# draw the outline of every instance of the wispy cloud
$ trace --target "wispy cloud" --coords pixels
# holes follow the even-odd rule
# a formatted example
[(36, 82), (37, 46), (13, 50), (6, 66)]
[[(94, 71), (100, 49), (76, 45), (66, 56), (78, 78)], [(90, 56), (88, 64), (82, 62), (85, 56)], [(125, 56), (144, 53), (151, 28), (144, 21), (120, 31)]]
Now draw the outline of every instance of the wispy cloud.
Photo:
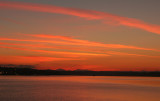
[(0, 20), (2, 20), (16, 24), (21, 25), (25, 25), (23, 23), (13, 19), (9, 18), (0, 17)]
[(154, 49), (146, 48), (134, 46), (127, 45), (115, 44), (106, 44), (98, 42), (96, 42), (85, 40), (75, 39), (70, 37), (60, 36), (47, 35), (43, 35), (39, 34), (41, 35), (28, 35), (31, 36), (37, 37), (48, 38), (52, 38), (50, 39), (54, 38), (59, 39), (61, 40), (48, 40), (48, 39), (46, 40), (42, 39), (44, 40), (40, 39), (20, 39), (10, 38), (0, 37), (0, 40), (16, 41), (24, 41), (31, 42), (46, 43), (58, 44), (65, 45), (72, 45), (79, 46), (77, 45), (84, 46), (97, 47), (112, 48), (128, 49), (132, 49), (143, 50), (160, 51), (156, 49)]
[(42, 12), (55, 13), (64, 14), (69, 15), (76, 16), (88, 19), (93, 19), (100, 20), (104, 21), (109, 19), (118, 24), (131, 27), (137, 28), (150, 32), (157, 34), (160, 34), (160, 26), (158, 25), (150, 24), (140, 20), (131, 18), (123, 17), (104, 12), (90, 10), (86, 10), (74, 8), (60, 7), (51, 5), (35, 4), (31, 3), (15, 2), (2, 2), (1, 0), (0, 5), (0, 7), (9, 8), (13, 8), (22, 10), (26, 10)]
[(112, 55), (118, 55), (127, 56), (125, 55), (132, 56), (138, 56), (151, 57), (160, 57), (160, 56), (152, 56), (148, 55), (136, 54), (128, 53), (120, 52), (112, 51), (108, 51), (105, 53)]
[(42, 62), (59, 61), (64, 61), (68, 60), (66, 61), (71, 60), (75, 60), (77, 59), (69, 58), (64, 58), (50, 57), (35, 56), (0, 56), (0, 63), (6, 63), (21, 64), (27, 64), (25, 63), (29, 64), (27, 63), (34, 64)]
[[(0, 42), (0, 45), (5, 45), (18, 46), (22, 46), (27, 47), (27, 49), (25, 48), (9, 47), (7, 46), (0, 46), (0, 48), (16, 49), (21, 50), (38, 52), (42, 53), (46, 53), (53, 54), (53, 52), (56, 54), (57, 52), (53, 51), (49, 51), (41, 50), (35, 50), (31, 48), (43, 48), (58, 49), (63, 49), (67, 50), (80, 51), (92, 53), (95, 53), (95, 57), (97, 53), (97, 57), (98, 55), (105, 56), (117, 55), (128, 56), (138, 56), (153, 57), (160, 57), (158, 56), (152, 56), (148, 55), (136, 54), (128, 53), (113, 51), (109, 51), (98, 49), (99, 48), (95, 49), (86, 48), (84, 49), (85, 48), (80, 48), (65, 46), (56, 46), (52, 45), (52, 46), (37, 44), (27, 44), (17, 43), (19, 44), (15, 43), (8, 43)], [(73, 55), (77, 55), (77, 53), (72, 52), (74, 53), (67, 53), (69, 54), (73, 57), (76, 57)], [(86, 53), (88, 54), (84, 53), (86, 54), (82, 53), (84, 54), (78, 54), (81, 55), (91, 55), (89, 56), (93, 55), (94, 57), (94, 54), (90, 54)], [(64, 54), (65, 53), (59, 52), (58, 53), (58, 54), (62, 54), (60, 53)], [(28, 49), (29, 47), (30, 49)], [(67, 54), (66, 52), (65, 54)]]
[(33, 39), (35, 40), (31, 39), (33, 40), (29, 39), (20, 39), (8, 38), (0, 37), (0, 40), (16, 41), (22, 41), (33, 42), (48, 43), (56, 44), (69, 45), (74, 45), (78, 46), (76, 45), (85, 46), (99, 47), (110, 48), (114, 48), (131, 49), (144, 50), (159, 51), (159, 50), (147, 48), (145, 48), (134, 46), (125, 45), (115, 44), (107, 44), (96, 42), (89, 41), (85, 40), (73, 39), (71, 38), (66, 40), (68, 41), (58, 40), (47, 40)]
[(90, 53), (86, 53), (82, 52), (83, 53), (79, 52), (74, 52), (60, 51), (55, 51), (41, 50), (36, 49), (38, 50), (35, 49), (23, 48), (16, 47), (4, 46), (1, 45), (0, 48), (3, 48), (12, 49), (25, 51), (38, 52), (42, 53), (55, 54), (61, 55), (67, 57), (73, 57), (86, 56), (111, 56), (106, 54)]
[(90, 41), (86, 40), (82, 40), (69, 37), (63, 36), (58, 36), (50, 35), (38, 34), (32, 35), (34, 34), (26, 34), (29, 36), (38, 37), (42, 38), (55, 39), (59, 39), (67, 41), (66, 44), (69, 43), (70, 44), (77, 45), (92, 46), (100, 47), (111, 48), (122, 48), (131, 49), (146, 50), (159, 51), (159, 50), (147, 48), (140, 47), (127, 45), (115, 44), (105, 44), (103, 43)]

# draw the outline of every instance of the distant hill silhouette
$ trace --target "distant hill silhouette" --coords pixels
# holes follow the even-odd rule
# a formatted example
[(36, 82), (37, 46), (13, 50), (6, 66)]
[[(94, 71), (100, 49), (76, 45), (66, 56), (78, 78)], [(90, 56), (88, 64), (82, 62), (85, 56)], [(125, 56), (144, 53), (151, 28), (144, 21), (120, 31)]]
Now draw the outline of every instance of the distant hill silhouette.
[(67, 70), (69, 71), (67, 71), (63, 69), (49, 70), (40, 70), (34, 69), (34, 66), (28, 65), (14, 65), (10, 64), (8, 65), (0, 65), (0, 75), (71, 75), (88, 76), (147, 76), (160, 77), (160, 71), (153, 71), (155, 72), (151, 71), (97, 71), (83, 70), (79, 69), (72, 71)]

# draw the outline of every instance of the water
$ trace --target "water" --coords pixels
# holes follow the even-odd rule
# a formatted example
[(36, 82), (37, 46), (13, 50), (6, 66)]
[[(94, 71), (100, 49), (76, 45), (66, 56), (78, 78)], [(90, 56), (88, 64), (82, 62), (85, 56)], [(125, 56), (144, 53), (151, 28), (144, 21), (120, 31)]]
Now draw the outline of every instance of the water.
[(158, 77), (122, 77), (118, 76), (114, 77), (104, 76), (0, 76), (0, 101), (160, 101), (160, 78)]

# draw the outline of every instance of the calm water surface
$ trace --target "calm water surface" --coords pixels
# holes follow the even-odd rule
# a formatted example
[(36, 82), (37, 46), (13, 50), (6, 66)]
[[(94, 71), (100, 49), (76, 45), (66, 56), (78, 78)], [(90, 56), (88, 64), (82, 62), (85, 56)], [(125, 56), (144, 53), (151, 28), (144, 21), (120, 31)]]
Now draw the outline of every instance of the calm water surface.
[(0, 101), (160, 101), (160, 77), (121, 77), (115, 76), (117, 77), (101, 76), (0, 76)]

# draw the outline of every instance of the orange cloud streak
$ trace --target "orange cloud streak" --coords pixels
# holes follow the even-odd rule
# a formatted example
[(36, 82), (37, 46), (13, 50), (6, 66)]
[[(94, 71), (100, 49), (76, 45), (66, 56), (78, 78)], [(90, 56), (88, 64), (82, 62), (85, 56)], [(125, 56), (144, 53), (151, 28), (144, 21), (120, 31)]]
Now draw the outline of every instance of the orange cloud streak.
[(158, 51), (160, 50), (145, 48), (139, 47), (126, 45), (114, 44), (107, 44), (96, 42), (89, 41), (85, 40), (71, 39), (70, 41), (71, 41), (73, 42), (69, 42), (69, 40), (68, 41), (64, 41), (50, 40), (36, 40), (38, 39), (34, 40), (18, 39), (8, 38), (4, 38), (0, 37), (0, 40), (4, 40), (17, 41), (22, 41), (35, 42), (48, 43), (57, 44), (70, 45), (74, 45), (78, 46), (76, 45), (89, 46), (103, 47), (108, 48), (118, 48), (131, 49), (146, 50)]
[(158, 51), (160, 50), (145, 48), (133, 46), (124, 45), (116, 44), (105, 44), (103, 43), (90, 41), (86, 40), (74, 39), (70, 37), (59, 36), (49, 35), (40, 34), (32, 35), (31, 34), (27, 36), (31, 36), (43, 38), (54, 38), (63, 40), (71, 42), (74, 42), (76, 46), (77, 45), (92, 46), (102, 47), (111, 48), (123, 48), (134, 49), (145, 50), (149, 50)]
[(73, 8), (61, 7), (50, 5), (34, 4), (30, 3), (16, 2), (0, 2), (0, 7), (11, 8), (19, 9), (24, 10), (36, 11), (41, 12), (56, 13), (69, 15), (76, 16), (89, 19), (96, 19), (105, 21), (107, 19), (114, 21), (112, 22), (117, 22), (119, 24), (131, 27), (137, 28), (150, 32), (158, 34), (160, 34), (160, 27), (159, 25), (149, 24), (145, 22), (135, 19), (131, 18), (123, 17), (111, 14), (104, 12), (95, 11), (91, 10), (85, 10)]
[(15, 64), (24, 63), (35, 63), (33, 64), (43, 62), (56, 61), (60, 61), (71, 60), (75, 60), (72, 58), (63, 58), (49, 57), (34, 56), (0, 56), (0, 63), (11, 63)]
[[(22, 46), (26, 46), (32, 48), (30, 47), (35, 48), (46, 48), (61, 49), (72, 50), (77, 51), (81, 51), (94, 52), (98, 53), (105, 54), (105, 53), (109, 55), (107, 56), (112, 55), (123, 55), (136, 56), (140, 56), (155, 57), (160, 57), (158, 56), (151, 56), (147, 55), (135, 54), (127, 53), (112, 51), (108, 51), (102, 50), (104, 51), (100, 50), (96, 49), (97, 50), (91, 49), (77, 48), (71, 47), (57, 46), (50, 46), (46, 45), (32, 44), (22, 44), (8, 43), (0, 42), (1, 45), (10, 45)], [(48, 51), (42, 50), (41, 51), (35, 50), (31, 50), (31, 51), (46, 52), (48, 53)], [(24, 50), (24, 48), (23, 48), (19, 48), (17, 49)], [(3, 48), (7, 48), (9, 47), (5, 47)], [(16, 49), (14, 48), (12, 47), (12, 49)], [(4, 46), (0, 47), (2, 48)]]
[(126, 53), (120, 52), (110, 51), (105, 52), (108, 54), (115, 55), (120, 55), (125, 56), (123, 55), (135, 56), (139, 56), (152, 57), (160, 57), (160, 56), (151, 56), (147, 55), (135, 54)]
[(37, 52), (44, 53), (53, 54), (57, 54), (62, 55), (63, 53), (63, 56), (71, 57), (84, 56), (111, 56), (106, 54), (90, 53), (85, 53), (71, 52), (59, 51), (55, 51), (41, 50), (36, 50), (25, 48), (9, 47), (7, 46), (0, 46), (0, 48), (14, 49), (18, 50), (29, 51)]

